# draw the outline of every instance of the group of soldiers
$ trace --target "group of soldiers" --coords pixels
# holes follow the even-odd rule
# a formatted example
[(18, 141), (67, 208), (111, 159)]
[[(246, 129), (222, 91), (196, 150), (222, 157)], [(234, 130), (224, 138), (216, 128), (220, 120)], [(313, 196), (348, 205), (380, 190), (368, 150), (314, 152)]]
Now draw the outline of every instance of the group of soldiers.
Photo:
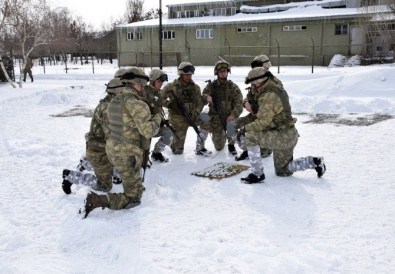
[[(152, 160), (164, 163), (170, 160), (162, 154), (167, 145), (175, 155), (183, 154), (188, 128), (192, 127), (197, 134), (195, 154), (201, 156), (209, 156), (213, 153), (205, 148), (205, 142), (210, 132), (214, 148), (218, 151), (222, 150), (227, 142), (228, 153), (235, 155), (236, 160), (250, 159), (252, 173), (240, 180), (246, 184), (261, 183), (265, 178), (262, 158), (273, 155), (276, 176), (291, 176), (296, 170), (315, 169), (319, 178), (327, 171), (323, 158), (310, 156), (293, 160), (293, 154), (299, 135), (295, 127), (296, 119), (292, 115), (289, 99), (281, 81), (270, 73), (271, 62), (266, 55), (258, 55), (252, 62), (245, 83), (251, 85), (244, 100), (238, 86), (227, 78), (231, 70), (231, 65), (225, 60), (218, 61), (214, 67), (215, 81), (209, 81), (203, 90), (191, 79), (196, 69), (190, 62), (183, 62), (177, 67), (179, 78), (162, 87), (164, 82), (168, 81), (168, 75), (159, 69), (152, 69), (148, 76), (138, 67), (118, 70), (112, 80), (107, 84), (106, 95), (95, 109), (91, 123), (90, 130), (86, 135), (86, 160), (82, 159), (79, 171), (64, 170), (62, 186), (65, 193), (71, 193), (71, 185), (81, 180), (94, 189), (107, 193), (100, 195), (92, 191), (87, 195), (82, 212), (85, 219), (91, 211), (99, 207), (116, 210), (135, 207), (140, 204), (144, 188), (143, 184), (146, 167), (150, 164), (149, 155), (152, 138), (159, 137), (150, 156)], [(124, 192), (119, 193), (110, 193), (113, 183), (122, 183)], [(243, 152), (237, 157), (236, 143)], [(240, 117), (244, 107), (250, 114)], [(201, 111), (208, 104), (208, 113)], [(167, 120), (163, 108), (168, 108)]]

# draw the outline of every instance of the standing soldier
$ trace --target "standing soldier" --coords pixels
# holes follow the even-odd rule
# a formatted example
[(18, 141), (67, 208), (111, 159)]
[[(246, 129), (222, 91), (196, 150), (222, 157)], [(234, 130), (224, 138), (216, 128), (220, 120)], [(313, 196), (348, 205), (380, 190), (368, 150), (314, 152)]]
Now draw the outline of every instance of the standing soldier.
[[(195, 68), (190, 62), (181, 62), (178, 67), (178, 72), (179, 78), (168, 84), (161, 90), (161, 94), (164, 101), (164, 106), (169, 109), (169, 121), (177, 133), (177, 138), (172, 138), (171, 147), (173, 154), (183, 154), (185, 141), (188, 129), (191, 125), (199, 135), (199, 131), (196, 124), (204, 105), (201, 95), (200, 87), (192, 81), (192, 75), (194, 74)], [(201, 147), (196, 150), (196, 154), (207, 154), (212, 153)], [(204, 136), (200, 133), (200, 137), (204, 138)]]
[(246, 177), (241, 179), (245, 183), (249, 184), (262, 182), (265, 178), (261, 155), (260, 154), (260, 147), (269, 148), (273, 150), (273, 155), (275, 170), (277, 176), (291, 176), (293, 172), (308, 169), (315, 169), (319, 178), (325, 173), (326, 169), (323, 158), (310, 156), (293, 160), (293, 152), (298, 140), (299, 135), (295, 127), (296, 119), (292, 117), (291, 108), (287, 92), (282, 88), (274, 83), (270, 78), (270, 73), (267, 73), (267, 69), (262, 67), (256, 67), (250, 71), (246, 80), (246, 84), (250, 83), (256, 92), (256, 96), (258, 107), (255, 120), (245, 126), (245, 136), (246, 144), (251, 165), (253, 172)]
[[(242, 94), (238, 86), (230, 80), (227, 79), (231, 67), (229, 63), (223, 60), (216, 62), (214, 69), (214, 74), (218, 78), (212, 82), (210, 80), (209, 82), (203, 91), (203, 98), (209, 105), (209, 121), (201, 123), (200, 128), (202, 135), (207, 138), (208, 132), (212, 132), (212, 140), (215, 148), (218, 152), (223, 149), (226, 141), (226, 134), (227, 124), (239, 117), (243, 109), (243, 101)], [(228, 151), (233, 155), (237, 154), (234, 144), (235, 141), (228, 137)], [(205, 147), (204, 143), (206, 139), (198, 138), (197, 141), (199, 147)]]
[[(109, 137), (110, 133), (107, 110), (108, 105), (112, 98), (121, 92), (124, 86), (118, 78), (114, 78), (107, 84), (106, 95), (99, 103), (95, 109), (92, 118), (89, 132), (85, 133), (86, 147), (86, 159), (83, 158), (80, 160), (81, 166), (79, 171), (69, 170), (67, 169), (63, 170), (63, 176), (62, 189), (67, 194), (71, 194), (71, 186), (73, 183), (87, 185), (91, 186), (95, 190), (107, 192), (112, 189), (113, 177), (113, 173), (116, 174), (112, 165), (109, 161), (105, 149), (106, 141)], [(84, 170), (89, 170), (88, 167), (92, 167), (94, 174), (81, 172)]]
[(32, 72), (31, 68), (32, 70), (33, 64), (32, 60), (29, 56), (28, 58), (27, 56), (26, 61), (24, 65), (23, 72), (23, 81), (26, 82), (26, 78), (27, 74), (28, 74), (31, 80), (32, 83), (33, 81), (33, 77)]
[(92, 192), (87, 195), (84, 210), (84, 217), (87, 217), (92, 210), (98, 207), (106, 207), (115, 210), (130, 208), (140, 205), (143, 189), (142, 181), (140, 172), (143, 162), (143, 151), (149, 149), (150, 139), (158, 132), (162, 119), (161, 114), (156, 114), (152, 116), (149, 108), (141, 96), (142, 88), (146, 84), (149, 79), (141, 69), (134, 67), (127, 70), (120, 80), (126, 85), (121, 93), (115, 97), (110, 103), (108, 107), (109, 124), (111, 132), (109, 138), (106, 143), (106, 151), (110, 162), (120, 171), (124, 193), (109, 193), (106, 195), (98, 195)]
[[(161, 99), (160, 90), (164, 82), (168, 80), (168, 76), (162, 70), (158, 69), (153, 69), (149, 74), (149, 84), (144, 87), (144, 94), (145, 100), (149, 106), (152, 115), (155, 115), (157, 113), (162, 113), (163, 115), (162, 102), (164, 100)], [(163, 152), (166, 146), (170, 146), (170, 144), (174, 136), (174, 135), (170, 128), (166, 126), (161, 125), (159, 133), (153, 137), (160, 137), (160, 138), (155, 145), (151, 157), (153, 160), (161, 162), (168, 162), (169, 159), (163, 156), (162, 152)]]

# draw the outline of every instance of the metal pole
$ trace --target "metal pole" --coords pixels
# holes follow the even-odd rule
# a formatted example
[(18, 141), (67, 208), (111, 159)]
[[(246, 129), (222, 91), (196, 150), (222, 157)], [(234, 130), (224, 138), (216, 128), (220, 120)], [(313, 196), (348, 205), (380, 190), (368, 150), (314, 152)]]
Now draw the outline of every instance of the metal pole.
[(159, 0), (159, 68), (162, 69), (163, 63), (162, 46), (162, 0)]
[(314, 61), (315, 47), (313, 38), (311, 36), (312, 44), (312, 75), (314, 72)]

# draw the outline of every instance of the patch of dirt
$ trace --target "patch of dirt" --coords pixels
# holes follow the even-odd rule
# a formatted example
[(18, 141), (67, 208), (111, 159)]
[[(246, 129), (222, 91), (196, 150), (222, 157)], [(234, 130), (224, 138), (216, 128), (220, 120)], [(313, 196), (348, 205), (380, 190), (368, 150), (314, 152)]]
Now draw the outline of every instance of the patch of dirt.
[(94, 110), (92, 109), (88, 109), (82, 106), (75, 106), (75, 107), (65, 112), (59, 114), (51, 115), (49, 116), (56, 117), (64, 117), (81, 116), (91, 118), (93, 115)]
[[(328, 114), (318, 113), (314, 115), (310, 115), (311, 119), (303, 123), (323, 124), (326, 123), (331, 123), (340, 125), (353, 126), (369, 126), (377, 123), (383, 121), (394, 118), (394, 116), (387, 114), (370, 114), (364, 115), (352, 113), (353, 114), (349, 114), (349, 117), (343, 117), (339, 114)], [(300, 114), (306, 114), (305, 112)]]

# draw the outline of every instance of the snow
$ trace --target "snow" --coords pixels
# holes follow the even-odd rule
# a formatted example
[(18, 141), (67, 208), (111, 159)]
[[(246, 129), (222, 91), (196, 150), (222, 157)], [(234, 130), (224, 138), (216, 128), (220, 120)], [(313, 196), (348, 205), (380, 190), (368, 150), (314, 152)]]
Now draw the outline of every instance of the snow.
[[(190, 175), (194, 171), (200, 170), (218, 162), (234, 162), (234, 158), (224, 149), (212, 158), (202, 158), (194, 154), (196, 134), (189, 128), (184, 155), (173, 155), (167, 147), (164, 153), (171, 161), (163, 164), (155, 163), (146, 173), (144, 193), (141, 206), (127, 210), (116, 211), (96, 209), (83, 221), (78, 212), (90, 187), (72, 186), (72, 194), (66, 196), (61, 189), (61, 175), (64, 168), (75, 169), (85, 148), (84, 135), (89, 129), (90, 118), (82, 116), (56, 117), (60, 114), (86, 112), (93, 109), (104, 95), (105, 84), (111, 79), (118, 66), (107, 64), (96, 65), (94, 75), (90, 65), (76, 66), (66, 74), (63, 66), (47, 66), (45, 75), (41, 66), (33, 66), (34, 83), (26, 82), (22, 89), (14, 89), (8, 84), (0, 84), (0, 178), (0, 273), (271, 273), (395, 273), (395, 182), (394, 178), (395, 114), (395, 65), (315, 67), (313, 75), (310, 67), (282, 67), (278, 75), (276, 66), (271, 68), (272, 73), (282, 80), (289, 94), (300, 137), (294, 157), (313, 155), (325, 157), (328, 169), (326, 174), (318, 180), (315, 171), (299, 172), (288, 178), (274, 176), (272, 156), (264, 160), (266, 178), (264, 184), (248, 185), (240, 184), (240, 178), (248, 175), (249, 171), (221, 180), (211, 180)], [(193, 80), (203, 88), (205, 80), (214, 79), (213, 67), (197, 67)], [(229, 77), (246, 93), (244, 79), (250, 68), (234, 66)], [(175, 67), (164, 67), (171, 80), (177, 77)], [(206, 143), (207, 149), (214, 150), (210, 137)], [(121, 185), (114, 185), (113, 192), (123, 191)], [(377, 122), (373, 119), (381, 117), (387, 118)], [(364, 125), (365, 121), (373, 121), (372, 125)]]

